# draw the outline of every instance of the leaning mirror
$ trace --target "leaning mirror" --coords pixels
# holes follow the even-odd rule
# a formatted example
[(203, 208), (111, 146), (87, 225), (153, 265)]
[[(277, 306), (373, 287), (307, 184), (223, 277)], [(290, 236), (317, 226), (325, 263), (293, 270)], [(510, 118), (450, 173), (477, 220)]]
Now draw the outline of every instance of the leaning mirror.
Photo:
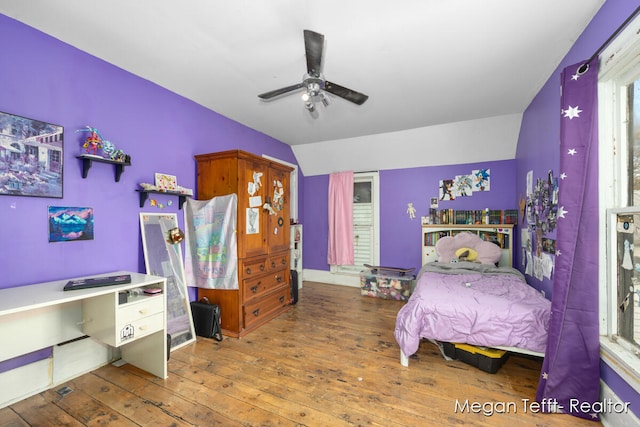
[(184, 271), (184, 267), (180, 242), (183, 236), (182, 231), (178, 228), (177, 215), (173, 213), (160, 214), (152, 213), (140, 213), (141, 232), (146, 270), (148, 274), (159, 276), (167, 278), (167, 331), (170, 336), (171, 351), (196, 340), (196, 338), (190, 306)]

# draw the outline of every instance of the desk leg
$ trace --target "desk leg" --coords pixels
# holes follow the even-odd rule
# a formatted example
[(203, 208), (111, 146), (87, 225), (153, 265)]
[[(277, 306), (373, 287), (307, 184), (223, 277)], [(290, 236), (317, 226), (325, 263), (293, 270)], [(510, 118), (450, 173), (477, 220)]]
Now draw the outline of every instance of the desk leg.
[(120, 347), (121, 354), (124, 361), (155, 375), (163, 379), (167, 378), (167, 337), (165, 329), (157, 332), (124, 345)]

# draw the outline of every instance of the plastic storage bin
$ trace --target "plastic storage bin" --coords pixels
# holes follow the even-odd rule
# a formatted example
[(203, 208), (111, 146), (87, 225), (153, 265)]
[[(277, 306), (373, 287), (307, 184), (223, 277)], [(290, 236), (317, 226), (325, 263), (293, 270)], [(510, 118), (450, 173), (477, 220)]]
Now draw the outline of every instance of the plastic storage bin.
[(445, 355), (452, 358), (476, 367), (488, 373), (496, 373), (508, 358), (508, 352), (503, 350), (457, 343), (443, 343), (444, 351)]

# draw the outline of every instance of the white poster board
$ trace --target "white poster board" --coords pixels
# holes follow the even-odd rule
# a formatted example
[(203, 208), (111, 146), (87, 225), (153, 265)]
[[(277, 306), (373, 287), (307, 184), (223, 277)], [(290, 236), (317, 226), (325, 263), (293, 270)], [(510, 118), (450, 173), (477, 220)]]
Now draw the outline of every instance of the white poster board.
[(159, 276), (167, 278), (167, 331), (171, 338), (171, 351), (196, 340), (196, 336), (192, 318), (184, 271), (184, 267), (180, 243), (172, 243), (169, 238), (170, 230), (179, 228), (176, 213), (140, 213), (140, 223), (145, 263), (147, 274)]

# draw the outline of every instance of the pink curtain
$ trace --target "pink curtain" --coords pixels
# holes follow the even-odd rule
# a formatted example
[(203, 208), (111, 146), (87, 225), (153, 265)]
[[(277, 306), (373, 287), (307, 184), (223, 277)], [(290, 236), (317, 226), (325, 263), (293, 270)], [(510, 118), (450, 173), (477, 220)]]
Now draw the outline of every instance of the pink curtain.
[(353, 232), (353, 203), (354, 173), (351, 171), (331, 174), (329, 179), (328, 222), (329, 229), (328, 242), (328, 264), (333, 265), (354, 265)]

